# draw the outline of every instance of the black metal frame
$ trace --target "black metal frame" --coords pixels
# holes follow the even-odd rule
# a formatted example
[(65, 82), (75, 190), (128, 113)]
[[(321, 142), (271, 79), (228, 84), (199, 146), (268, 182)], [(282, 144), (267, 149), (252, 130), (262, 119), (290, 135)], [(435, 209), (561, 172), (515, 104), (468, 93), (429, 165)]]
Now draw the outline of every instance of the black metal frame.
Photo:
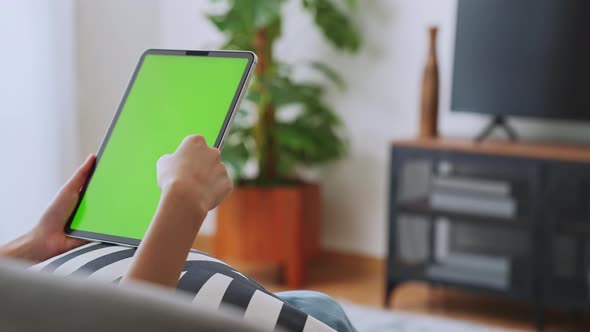
[[(569, 231), (561, 227), (571, 225), (572, 220), (568, 220), (566, 215), (561, 215), (559, 206), (560, 200), (554, 200), (562, 194), (558, 191), (561, 183), (569, 181), (580, 182), (584, 181), (590, 184), (590, 165), (575, 163), (565, 163), (553, 166), (555, 170), (547, 175), (547, 185), (544, 194), (545, 199), (556, 202), (556, 208), (546, 212), (545, 232), (548, 236), (544, 251), (551, 257), (555, 249), (555, 235), (566, 235), (575, 241), (575, 257), (576, 265), (572, 282), (568, 282), (568, 286), (575, 286), (568, 290), (556, 287), (557, 283), (556, 270), (554, 260), (550, 259), (545, 262), (546, 271), (550, 271), (544, 281), (544, 296), (547, 303), (557, 304), (568, 309), (586, 311), (590, 311), (590, 295), (588, 282), (586, 278), (587, 271), (582, 270), (590, 261), (586, 248), (590, 243), (590, 221), (585, 220), (583, 229)], [(578, 289), (576, 282), (581, 283), (582, 287)]]
[(483, 142), (486, 138), (490, 136), (496, 128), (500, 128), (507, 134), (507, 138), (511, 141), (514, 142), (518, 141), (518, 136), (517, 132), (509, 123), (505, 116), (495, 115), (490, 122), (482, 131), (476, 138), (476, 142)]
[[(590, 163), (573, 163), (520, 157), (449, 151), (437, 149), (398, 146), (394, 145), (391, 151), (389, 194), (389, 242), (384, 303), (386, 307), (390, 306), (392, 293), (399, 284), (408, 281), (422, 281), (434, 286), (440, 285), (489, 293), (525, 300), (534, 306), (534, 316), (538, 331), (544, 328), (544, 307), (555, 303), (554, 291), (550, 291), (554, 271), (553, 260), (553, 245), (558, 215), (557, 210), (559, 199), (553, 192), (551, 183), (559, 182), (559, 176), (586, 178), (590, 180)], [(420, 272), (422, 267), (414, 265), (408, 266), (398, 262), (398, 219), (401, 214), (419, 214), (427, 217), (430, 223), (430, 262), (433, 257), (432, 249), (434, 245), (433, 228), (435, 217), (445, 213), (431, 208), (408, 205), (398, 199), (402, 173), (405, 164), (417, 160), (429, 161), (435, 166), (441, 161), (469, 164), (488, 169), (490, 165), (507, 167), (525, 175), (522, 180), (526, 182), (528, 190), (522, 199), (527, 211), (519, 211), (520, 217), (507, 220), (499, 218), (480, 216), (471, 216), (474, 220), (469, 220), (469, 215), (452, 215), (455, 223), (466, 222), (487, 227), (500, 227), (527, 232), (531, 243), (530, 254), (527, 258), (525, 279), (528, 286), (519, 289), (511, 288), (505, 291), (468, 284), (435, 279)], [(590, 295), (584, 301), (571, 304), (575, 309), (590, 310)], [(583, 254), (579, 259), (587, 262), (588, 258), (583, 250)], [(590, 226), (587, 235), (590, 239)]]

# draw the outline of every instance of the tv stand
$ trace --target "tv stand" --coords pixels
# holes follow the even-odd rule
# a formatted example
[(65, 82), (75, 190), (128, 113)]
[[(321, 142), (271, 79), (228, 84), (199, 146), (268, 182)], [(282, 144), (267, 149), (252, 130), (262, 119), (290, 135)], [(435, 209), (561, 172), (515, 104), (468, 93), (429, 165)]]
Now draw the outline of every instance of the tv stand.
[(510, 142), (514, 142), (518, 141), (518, 136), (515, 130), (509, 124), (505, 117), (501, 116), (495, 116), (492, 120), (477, 137), (475, 141), (479, 143), (482, 142), (488, 137), (492, 134), (496, 127), (503, 129), (506, 133)]
[[(587, 206), (590, 190), (590, 148), (586, 146), (532, 143), (514, 143), (490, 140), (478, 145), (471, 140), (443, 138), (422, 138), (392, 142), (389, 187), (389, 251), (386, 274), (385, 305), (391, 304), (391, 296), (398, 286), (406, 282), (425, 282), (435, 287), (443, 286), (504, 296), (527, 301), (533, 305), (537, 327), (536, 331), (543, 331), (545, 309), (552, 306), (590, 313), (590, 282), (587, 278), (590, 266), (590, 211)], [(477, 273), (463, 275), (453, 272), (440, 274), (440, 266), (445, 264), (440, 255), (441, 240), (436, 230), (442, 222), (452, 228), (461, 224), (475, 232), (496, 232), (507, 235), (493, 243), (490, 237), (485, 246), (455, 247), (459, 252), (502, 257), (509, 267), (501, 285), (484, 281), (477, 276), (487, 273), (481, 268), (481, 262), (472, 267)], [(505, 215), (487, 214), (476, 209), (465, 209), (458, 205), (433, 204), (432, 195), (438, 192), (433, 180), (445, 178), (449, 181), (449, 176), (475, 180), (470, 190), (441, 193), (465, 199), (476, 194), (479, 181), (496, 181), (508, 187), (507, 195), (515, 204), (514, 212)], [(565, 258), (572, 264), (570, 271), (565, 271), (557, 265)], [(573, 245), (565, 252), (558, 243), (566, 237)], [(480, 195), (476, 197), (494, 203), (494, 195)], [(417, 186), (413, 178), (431, 179)], [(513, 239), (523, 241), (519, 246), (513, 246)]]

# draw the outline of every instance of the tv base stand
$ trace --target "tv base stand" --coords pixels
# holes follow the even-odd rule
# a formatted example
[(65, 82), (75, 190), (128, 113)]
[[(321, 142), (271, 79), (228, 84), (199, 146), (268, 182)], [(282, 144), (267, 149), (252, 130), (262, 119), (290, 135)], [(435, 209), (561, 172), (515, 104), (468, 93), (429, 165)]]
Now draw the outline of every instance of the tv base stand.
[(505, 117), (501, 116), (495, 116), (492, 120), (476, 138), (476, 142), (480, 143), (490, 136), (497, 127), (502, 129), (506, 132), (508, 139), (512, 142), (518, 141), (518, 136), (515, 130), (509, 124)]

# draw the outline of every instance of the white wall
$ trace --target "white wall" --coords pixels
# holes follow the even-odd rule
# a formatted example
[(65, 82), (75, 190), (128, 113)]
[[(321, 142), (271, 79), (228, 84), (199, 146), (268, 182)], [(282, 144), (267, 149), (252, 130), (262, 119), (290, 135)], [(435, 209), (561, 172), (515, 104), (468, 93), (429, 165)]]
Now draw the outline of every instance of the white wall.
[(115, 112), (140, 55), (145, 49), (157, 46), (159, 38), (159, 25), (158, 0), (103, 0), (99, 1), (87, 0), (78, 0), (76, 7), (78, 66), (80, 160), (82, 160), (90, 153), (96, 152)]
[(75, 114), (73, 107), (74, 94), (73, 89), (73, 9), (71, 1), (58, 1), (0, 1), (0, 44), (3, 50), (0, 56), (0, 150), (1, 154), (0, 171), (2, 182), (0, 189), (0, 244), (15, 237), (31, 227), (72, 168), (75, 162), (74, 140), (71, 120)]
[[(350, 129), (352, 150), (349, 158), (324, 170), (322, 175), (324, 219), (322, 230), (322, 245), (327, 248), (376, 256), (386, 255), (386, 235), (389, 147), (391, 139), (413, 137), (417, 130), (421, 74), (427, 49), (427, 27), (434, 23), (441, 28), (439, 46), (442, 91), (440, 127), (443, 135), (472, 137), (486, 124), (483, 119), (474, 115), (449, 113), (449, 102), (456, 0), (362, 0), (359, 10), (359, 21), (364, 37), (364, 47), (360, 54), (354, 56), (338, 53), (326, 46), (307, 15), (302, 12), (298, 1), (290, 0), (285, 10), (286, 15), (283, 39), (277, 47), (278, 57), (297, 64), (308, 59), (324, 60), (341, 71), (348, 84), (347, 93), (330, 92), (329, 98)], [(208, 1), (172, 0), (148, 1), (132, 0), (80, 1), (78, 6), (81, 106), (81, 155), (96, 149), (116, 107), (140, 50), (150, 47), (185, 48), (210, 48), (219, 46), (220, 36), (206, 21), (203, 15), (213, 10)], [(576, 140), (590, 140), (590, 131), (587, 126), (545, 125), (528, 121), (516, 123), (518, 131), (528, 138), (552, 137)], [(309, 77), (307, 71), (297, 71), (297, 77)], [(209, 224), (205, 231), (211, 233), (213, 225)]]

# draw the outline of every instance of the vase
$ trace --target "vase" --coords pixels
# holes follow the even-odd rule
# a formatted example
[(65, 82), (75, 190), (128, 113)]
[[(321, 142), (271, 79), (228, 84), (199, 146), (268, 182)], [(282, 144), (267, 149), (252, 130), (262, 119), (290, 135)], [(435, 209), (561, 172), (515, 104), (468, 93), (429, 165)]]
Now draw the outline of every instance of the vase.
[(439, 100), (439, 73), (437, 57), (436, 45), (438, 28), (432, 26), (429, 30), (429, 46), (428, 57), (423, 76), (421, 104), (420, 125), (420, 129), (419, 134), (420, 138), (436, 138), (438, 135), (437, 127)]

